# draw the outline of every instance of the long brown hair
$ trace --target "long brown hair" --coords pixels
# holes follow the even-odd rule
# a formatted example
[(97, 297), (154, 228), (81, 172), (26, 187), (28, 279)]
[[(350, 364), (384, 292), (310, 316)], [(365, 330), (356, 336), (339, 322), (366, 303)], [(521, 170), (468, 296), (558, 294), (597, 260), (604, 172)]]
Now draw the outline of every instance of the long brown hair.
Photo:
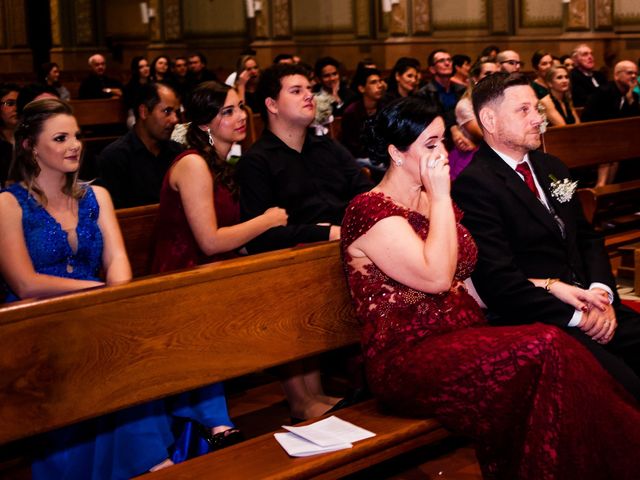
[[(27, 186), (28, 190), (37, 194), (41, 203), (46, 205), (47, 199), (43, 191), (37, 183), (37, 178), (41, 170), (34, 153), (34, 147), (39, 136), (43, 131), (45, 122), (58, 115), (73, 115), (73, 110), (69, 104), (61, 100), (53, 98), (47, 98), (40, 100), (33, 101), (25, 106), (19, 123), (14, 133), (15, 142), (14, 153), (8, 176), (9, 182), (24, 182)], [(65, 173), (65, 183), (62, 189), (63, 193), (75, 199), (81, 198), (85, 192), (78, 181), (79, 167), (76, 171)]]
[(210, 123), (218, 114), (220, 110), (224, 105), (230, 87), (214, 81), (208, 81), (199, 85), (192, 93), (189, 105), (189, 114), (191, 122), (187, 130), (186, 139), (189, 146), (197, 151), (205, 160), (215, 179), (227, 187), (237, 197), (238, 189), (235, 180), (235, 167), (219, 157), (214, 147), (210, 145), (208, 133), (198, 127)]

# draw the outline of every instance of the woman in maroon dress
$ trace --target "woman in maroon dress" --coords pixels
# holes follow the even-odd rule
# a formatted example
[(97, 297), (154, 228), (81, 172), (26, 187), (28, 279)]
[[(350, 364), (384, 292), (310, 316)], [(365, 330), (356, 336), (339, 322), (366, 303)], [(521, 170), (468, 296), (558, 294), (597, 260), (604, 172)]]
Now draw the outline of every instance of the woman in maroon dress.
[(191, 96), (189, 113), (192, 120), (187, 130), (186, 139), (190, 149), (178, 156), (166, 174), (161, 191), (154, 260), (152, 267), (152, 272), (164, 272), (193, 266), (235, 256), (235, 251), (252, 239), (272, 227), (286, 225), (287, 215), (282, 208), (270, 208), (264, 214), (246, 222), (240, 223), (240, 212), (236, 185), (234, 181), (234, 165), (226, 161), (233, 143), (242, 141), (246, 135), (246, 114), (236, 91), (230, 87), (213, 82), (205, 82), (196, 88)]
[[(634, 400), (605, 372), (587, 350), (556, 327), (540, 324), (512, 327), (489, 327), (479, 307), (464, 283), (475, 265), (477, 249), (467, 230), (459, 223), (462, 213), (451, 201), (448, 160), (442, 141), (445, 126), (441, 117), (426, 103), (411, 98), (394, 101), (379, 113), (369, 132), (372, 152), (391, 165), (378, 187), (355, 198), (347, 210), (342, 226), (342, 252), (350, 288), (362, 328), (362, 344), (370, 388), (382, 403), (403, 414), (437, 417), (450, 431), (472, 437), (476, 443), (476, 452), (485, 478), (516, 479), (579, 479), (636, 478), (640, 461), (637, 454), (640, 444), (640, 413)], [(564, 284), (553, 290), (570, 298), (576, 307), (599, 301), (589, 292)]]
[[(165, 176), (160, 196), (160, 204), (156, 232), (156, 245), (152, 271), (156, 273), (180, 269), (235, 256), (235, 251), (252, 239), (272, 227), (286, 225), (287, 213), (282, 208), (270, 208), (264, 214), (241, 224), (236, 184), (233, 180), (233, 165), (226, 161), (233, 142), (242, 141), (246, 134), (246, 116), (236, 90), (216, 82), (207, 82), (198, 86), (193, 92), (190, 103), (191, 124), (187, 128), (186, 140), (190, 148), (177, 157)], [(242, 437), (239, 430), (235, 429), (227, 411), (222, 384), (215, 384), (172, 398), (169, 402), (172, 414), (186, 418), (197, 418), (196, 412), (207, 417), (207, 425), (201, 432), (212, 450), (237, 443)], [(200, 453), (207, 450), (202, 446), (190, 447), (194, 444), (191, 427), (187, 424), (180, 442), (180, 456), (173, 459), (180, 461), (187, 457), (188, 453), (193, 447)]]

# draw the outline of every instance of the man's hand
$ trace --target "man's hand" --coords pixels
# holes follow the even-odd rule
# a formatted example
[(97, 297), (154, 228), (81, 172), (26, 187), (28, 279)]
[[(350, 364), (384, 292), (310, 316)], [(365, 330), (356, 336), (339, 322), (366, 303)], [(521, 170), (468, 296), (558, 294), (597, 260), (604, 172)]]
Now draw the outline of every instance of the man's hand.
[(602, 344), (606, 344), (612, 339), (617, 327), (617, 322), (612, 305), (608, 305), (604, 311), (597, 308), (591, 308), (588, 312), (584, 313), (578, 327), (588, 335), (595, 341)]

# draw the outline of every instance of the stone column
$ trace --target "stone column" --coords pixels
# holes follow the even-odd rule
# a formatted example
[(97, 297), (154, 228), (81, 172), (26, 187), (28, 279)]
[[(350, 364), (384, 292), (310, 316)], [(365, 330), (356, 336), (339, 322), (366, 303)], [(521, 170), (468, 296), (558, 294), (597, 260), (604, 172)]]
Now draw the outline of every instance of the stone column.
[(52, 46), (51, 53), (51, 61), (57, 62), (63, 70), (81, 70), (87, 68), (86, 59), (94, 52), (106, 53), (104, 46), (99, 46), (102, 42), (100, 26), (96, 23), (95, 6), (93, 0), (49, 0), (51, 16)]
[(405, 36), (409, 34), (408, 15), (408, 6), (407, 4), (408, 0), (400, 0), (399, 3), (392, 5), (392, 9), (390, 13), (389, 26), (389, 31), (390, 35), (399, 36)]
[(156, 13), (154, 17), (149, 19), (149, 36), (150, 44), (148, 48), (151, 51), (155, 50), (164, 51), (167, 47), (174, 48), (187, 48), (183, 42), (182, 17), (181, 0), (147, 0), (150, 8), (153, 8)]

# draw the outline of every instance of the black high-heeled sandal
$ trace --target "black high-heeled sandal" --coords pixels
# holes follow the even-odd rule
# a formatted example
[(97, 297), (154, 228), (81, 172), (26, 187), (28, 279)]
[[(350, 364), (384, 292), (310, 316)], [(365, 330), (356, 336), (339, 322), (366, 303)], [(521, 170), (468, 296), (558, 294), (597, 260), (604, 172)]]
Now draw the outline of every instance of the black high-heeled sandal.
[(215, 451), (234, 445), (243, 441), (244, 437), (243, 433), (237, 428), (231, 428), (220, 433), (213, 434), (210, 429), (202, 426), (200, 429), (200, 434), (207, 443), (210, 451)]

